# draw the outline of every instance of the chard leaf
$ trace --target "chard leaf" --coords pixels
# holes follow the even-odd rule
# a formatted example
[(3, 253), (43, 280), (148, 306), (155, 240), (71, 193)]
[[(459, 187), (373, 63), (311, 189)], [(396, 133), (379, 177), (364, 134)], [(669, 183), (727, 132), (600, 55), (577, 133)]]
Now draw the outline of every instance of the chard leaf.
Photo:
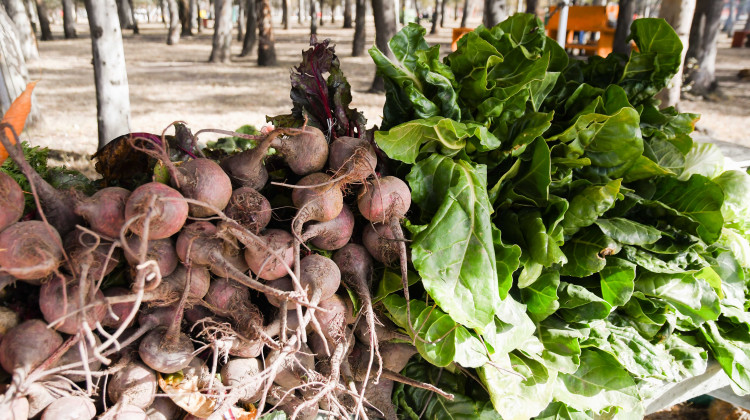
[(695, 143), (690, 151), (685, 157), (684, 169), (678, 179), (684, 181), (688, 179), (695, 174), (703, 175), (708, 178), (714, 178), (723, 172), (725, 159), (718, 147), (711, 143)]
[(605, 235), (596, 227), (590, 227), (582, 230), (572, 238), (565, 242), (562, 249), (567, 261), (560, 269), (560, 273), (564, 275), (578, 277), (585, 277), (601, 271), (606, 265), (606, 256), (617, 254), (620, 250), (620, 245), (615, 241)]
[(719, 363), (726, 374), (733, 381), (732, 386), (733, 390), (740, 395), (744, 395), (750, 393), (750, 371), (747, 370), (750, 365), (750, 340), (732, 339), (724, 335), (716, 322), (708, 321), (700, 329), (704, 339), (714, 357)]
[(582, 228), (589, 226), (608, 210), (614, 206), (615, 202), (620, 194), (621, 179), (615, 179), (604, 185), (598, 185), (590, 186), (574, 196), (569, 201), (569, 207), (562, 222), (562, 226), (566, 235), (572, 235)]
[(638, 276), (635, 283), (635, 289), (647, 296), (662, 299), (671, 306), (688, 321), (686, 328), (693, 326), (697, 327), (707, 321), (716, 320), (721, 312), (718, 295), (706, 281), (688, 273), (672, 274), (649, 273), (645, 272)]
[[(436, 185), (433, 194), (444, 194), (437, 211), (427, 227), (415, 235), (411, 244), (413, 264), (421, 276), (424, 287), (433, 299), (457, 322), (468, 327), (481, 329), (494, 319), (494, 306), (499, 298), (498, 277), (490, 215), (492, 211), (487, 193), (485, 166), (479, 165), (474, 166), (465, 161), (455, 160), (439, 155), (432, 155), (414, 165), (407, 179), (413, 190), (421, 188), (427, 179), (439, 174), (451, 181)], [(425, 208), (429, 200), (429, 195), (419, 194), (412, 197), (420, 207)]]
[(692, 343), (677, 334), (672, 334), (665, 342), (665, 348), (674, 362), (675, 371), (677, 379), (687, 378), (699, 375), (705, 372), (707, 365), (707, 352), (705, 349), (698, 347), (693, 337), (687, 337)]
[(608, 322), (607, 327), (610, 333), (608, 340), (614, 355), (624, 368), (639, 378), (653, 378), (673, 382), (678, 379), (674, 374), (670, 356), (663, 346), (653, 344), (639, 334), (637, 330), (631, 328), (626, 321), (619, 317), (613, 315), (612, 322)]
[(441, 153), (447, 156), (452, 156), (458, 153), (466, 146), (466, 140), (471, 134), (464, 124), (448, 119), (437, 116), (426, 119), (413, 120), (394, 127), (387, 132), (381, 131), (375, 133), (375, 140), (378, 145), (390, 158), (411, 164), (415, 163), (420, 151), (431, 146)]
[(613, 307), (623, 306), (629, 301), (634, 290), (634, 281), (636, 274), (636, 265), (623, 259), (612, 257), (607, 257), (607, 264), (599, 273), (602, 298)]
[(632, 166), (624, 173), (623, 178), (624, 182), (632, 182), (659, 176), (674, 175), (676, 174), (668, 169), (662, 167), (651, 159), (643, 155), (637, 158)]
[(572, 374), (578, 369), (580, 362), (580, 356), (581, 352), (580, 341), (586, 338), (587, 333), (564, 322), (558, 318), (552, 315), (540, 323), (537, 332), (537, 336), (543, 346), (543, 350), (541, 356), (546, 366), (564, 373)]
[(534, 418), (537, 420), (594, 420), (593, 414), (589, 411), (583, 412), (572, 408), (559, 401), (555, 401), (549, 405), (539, 415)]
[(559, 307), (557, 291), (560, 281), (559, 273), (555, 271), (551, 271), (541, 274), (533, 283), (528, 285), (520, 290), (523, 303), (526, 304), (529, 315), (534, 321), (541, 321), (556, 311)]
[(638, 245), (651, 244), (657, 241), (661, 238), (661, 232), (657, 229), (647, 225), (642, 224), (626, 218), (611, 218), (609, 219), (597, 219), (595, 222), (604, 234), (621, 243), (629, 245)]
[(750, 176), (745, 172), (737, 170), (731, 170), (725, 172), (712, 180), (720, 186), (724, 193), (724, 200), (722, 204), (721, 211), (725, 223), (736, 223), (740, 225), (746, 225), (750, 224), (750, 205), (746, 197), (750, 197)]
[(512, 297), (508, 296), (497, 304), (496, 311), (497, 315), (493, 321), (484, 328), (483, 336), (486, 342), (492, 349), (493, 356), (497, 357), (505, 355), (514, 349), (519, 347), (531, 337), (533, 336), (535, 328), (534, 324), (525, 311), (525, 306), (514, 300)]
[(612, 355), (596, 349), (584, 349), (581, 353), (581, 361), (579, 369), (573, 374), (559, 373), (558, 378), (559, 385), (555, 387), (554, 394), (556, 399), (574, 408), (581, 410), (591, 410), (596, 413), (601, 413), (609, 407), (619, 407), (632, 418), (641, 418), (643, 410), (634, 380)]
[(560, 297), (559, 301), (560, 309), (558, 312), (562, 318), (569, 322), (582, 322), (606, 318), (612, 309), (612, 306), (592, 292), (581, 286), (564, 282), (561, 282), (558, 292)]

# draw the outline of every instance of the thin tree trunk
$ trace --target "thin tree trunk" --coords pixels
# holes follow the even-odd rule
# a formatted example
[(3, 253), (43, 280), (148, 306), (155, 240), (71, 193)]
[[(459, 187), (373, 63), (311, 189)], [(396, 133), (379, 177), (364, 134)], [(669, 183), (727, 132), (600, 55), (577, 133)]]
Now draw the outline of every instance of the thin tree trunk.
[(318, 6), (317, 6), (320, 13), (320, 17), (319, 20), (320, 20), (319, 24), (320, 26), (324, 26), (324, 15), (323, 17), (324, 5), (323, 0), (320, 0), (320, 2)]
[(305, 8), (304, 6), (304, 2), (303, 0), (299, 0), (298, 3), (298, 23), (301, 24), (303, 23), (303, 17)]
[(312, 35), (316, 35), (317, 33), (318, 24), (317, 13), (317, 0), (310, 0), (310, 17), (311, 15), (310, 34)]
[(538, 0), (526, 0), (526, 5), (525, 12), (531, 14), (537, 14), (538, 4)]
[(75, 7), (74, 0), (62, 0), (63, 12), (63, 21), (64, 35), (65, 39), (72, 39), (77, 37), (75, 26)]
[[(15, 25), (1, 3), (0, 5), (0, 114), (5, 114), (13, 100), (19, 96), (23, 91), (28, 81), (28, 72), (18, 34), (14, 27)], [(31, 123), (38, 118), (39, 114), (35, 96), (32, 96), (32, 108), (27, 123)]]
[(85, 0), (91, 34), (97, 102), (98, 135), (100, 148), (113, 139), (126, 133), (130, 132), (130, 111), (129, 92), (122, 39), (117, 10), (117, 6), (114, 0)]
[(131, 8), (129, 0), (116, 0), (118, 16), (121, 30), (129, 29), (133, 29), (133, 16), (131, 12)]
[(132, 24), (132, 29), (134, 34), (139, 34), (139, 30), (138, 23), (135, 17), (134, 9), (135, 9), (134, 5), (133, 0), (126, 0), (129, 4), (129, 8)]
[(613, 52), (624, 54), (629, 54), (630, 50), (630, 44), (628, 40), (628, 37), (630, 33), (630, 27), (633, 21), (633, 16), (635, 12), (635, 0), (620, 0), (618, 16), (614, 38), (613, 45)]
[(464, 0), (463, 10), (462, 15), (460, 27), (467, 27), (467, 23), (469, 16), (471, 12), (471, 0)]
[(283, 28), (287, 30), (290, 29), (290, 1), (292, 0), (282, 0), (282, 24)]
[(430, 33), (431, 34), (436, 34), (437, 32), (437, 25), (439, 17), (439, 4), (440, 0), (435, 0), (433, 11), (432, 18)]
[(190, 12), (189, 14), (189, 18), (191, 33), (197, 33), (201, 32), (200, 27), (200, 18), (199, 13), (198, 0), (189, 0), (189, 8)]
[(343, 28), (352, 28), (353, 26), (352, 15), (352, 0), (344, 0), (343, 23)]
[(331, 24), (335, 24), (335, 10), (336, 6), (335, 3), (331, 3)]
[(39, 57), (38, 50), (36, 44), (36, 38), (31, 26), (30, 20), (26, 12), (25, 6), (21, 0), (3, 0), (6, 12), (13, 22), (25, 61), (30, 61)]
[(37, 12), (39, 18), (41, 34), (40, 41), (50, 41), (54, 39), (50, 26), (49, 15), (45, 4), (43, 0), (36, 0)]
[(230, 61), (230, 51), (232, 36), (232, 4), (231, 0), (214, 0), (215, 14), (215, 21), (211, 55), (208, 62), (219, 63), (226, 63)]
[[(388, 46), (389, 40), (396, 34), (397, 28), (397, 24), (395, 10), (395, 5), (393, 0), (372, 0), (372, 6), (375, 23), (375, 43), (378, 49), (389, 58), (395, 58)], [(384, 89), (384, 82), (382, 78), (376, 75), (370, 88), (370, 92), (382, 92)]]
[(677, 106), (680, 99), (682, 84), (682, 76), (685, 58), (687, 53), (689, 39), (690, 27), (695, 9), (696, 0), (662, 0), (661, 8), (659, 13), (659, 17), (664, 18), (674, 29), (683, 44), (681, 64), (679, 69), (676, 74), (672, 79), (669, 85), (660, 92), (657, 97), (662, 101), (661, 107)]
[(445, 27), (445, 20), (446, 4), (446, 0), (441, 0), (440, 3), (440, 27), (443, 28)]
[(728, 17), (722, 29), (722, 32), (725, 32), (731, 35), (732, 34), (735, 21), (735, 0), (729, 0), (728, 5), (729, 12)]
[(169, 13), (167, 2), (166, 0), (159, 0), (159, 7), (161, 12), (162, 18), (162, 23), (164, 23), (168, 28), (168, 22), (167, 17)]
[[(192, 36), (193, 34), (191, 26), (191, 10), (189, 0), (178, 0), (178, 12), (181, 25), (181, 36)], [(215, 10), (214, 16), (218, 15)], [(216, 9), (216, 2), (214, 2), (214, 6)]]
[(251, 54), (255, 46), (257, 38), (257, 6), (255, 0), (246, 0), (246, 7), (247, 21), (245, 36), (243, 42), (243, 47), (240, 56), (244, 57)]
[(275, 42), (273, 32), (270, 0), (259, 0), (258, 19), (258, 28), (259, 32), (258, 43), (258, 66), (272, 66), (276, 65)]
[(238, 6), (238, 14), (237, 23), (238, 29), (237, 42), (243, 42), (247, 23), (245, 15), (246, 2), (240, 0)]
[(39, 20), (35, 2), (35, 0), (25, 0), (26, 11), (31, 25), (32, 31), (35, 35), (39, 27)]
[(352, 56), (361, 56), (365, 54), (366, 32), (366, 17), (367, 7), (366, 0), (355, 0), (355, 24), (352, 48)]
[(419, 6), (419, 0), (413, 0), (414, 4), (415, 11), (416, 15), (416, 23), (419, 24), (420, 24), (421, 18), (422, 18), (421, 13)]
[[(692, 84), (691, 91), (698, 95), (706, 95), (716, 89), (715, 70), (715, 63), (717, 51), (717, 44), (720, 27), (720, 21), (723, 4), (722, 2), (711, 0), (697, 0), (695, 15), (701, 15), (698, 22), (701, 35), (698, 40), (699, 45), (697, 50), (698, 54), (694, 56), (696, 59), (696, 67), (688, 74), (688, 81)], [(694, 27), (697, 21), (694, 19), (692, 23)], [(693, 28), (691, 28), (691, 42), (692, 38)]]
[(507, 0), (484, 0), (483, 25), (488, 28), (491, 28), (507, 18)]
[(179, 13), (177, 0), (167, 0), (169, 15), (169, 28), (167, 41), (167, 45), (174, 45), (178, 44), (180, 39), (181, 25)]

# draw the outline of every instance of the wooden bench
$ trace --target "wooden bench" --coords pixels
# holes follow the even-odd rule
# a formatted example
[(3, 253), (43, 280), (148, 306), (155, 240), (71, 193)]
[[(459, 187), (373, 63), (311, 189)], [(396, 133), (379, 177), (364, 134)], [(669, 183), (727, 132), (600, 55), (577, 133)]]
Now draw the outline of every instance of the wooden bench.
[[(597, 55), (605, 57), (612, 52), (616, 22), (619, 9), (618, 5), (609, 5), (605, 6), (570, 6), (568, 12), (566, 43), (565, 49), (579, 49), (584, 51), (589, 55)], [(557, 38), (560, 14), (556, 12), (556, 6), (550, 6), (551, 17), (546, 25), (547, 34), (553, 39)], [(595, 33), (599, 32), (599, 38), (589, 43), (582, 44), (574, 42), (574, 34), (579, 31)]]

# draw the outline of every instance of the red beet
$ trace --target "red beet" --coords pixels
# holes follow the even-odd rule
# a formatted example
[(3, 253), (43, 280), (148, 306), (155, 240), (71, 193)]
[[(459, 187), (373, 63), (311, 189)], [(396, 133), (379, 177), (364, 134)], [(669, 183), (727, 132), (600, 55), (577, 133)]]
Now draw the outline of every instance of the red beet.
[(25, 200), (23, 191), (13, 178), (3, 172), (0, 172), (0, 231), (18, 221), (23, 215)]
[[(64, 246), (70, 261), (74, 268), (74, 272), (80, 274), (84, 265), (88, 265), (88, 278), (94, 281), (96, 281), (112, 272), (118, 264), (121, 258), (121, 248), (116, 248), (112, 249), (112, 242), (99, 238), (99, 242), (97, 246), (97, 238), (87, 232), (77, 229), (72, 231), (65, 237)], [(111, 255), (109, 255), (111, 249)]]
[[(181, 230), (188, 216), (188, 204), (182, 201), (183, 197), (179, 192), (168, 186), (157, 182), (151, 182), (136, 188), (131, 194), (126, 204), (125, 213), (126, 220), (135, 219), (128, 228), (140, 237), (147, 235), (148, 240), (168, 238)], [(150, 216), (148, 232), (144, 232), (146, 220)]]
[(27, 373), (38, 366), (53, 354), (56, 349), (62, 345), (63, 339), (56, 331), (49, 329), (43, 321), (37, 319), (33, 319), (24, 322), (11, 329), (0, 342), (0, 365), (7, 372), (11, 373), (18, 369), (22, 369)]
[(331, 251), (339, 249), (348, 243), (353, 232), (354, 226), (354, 216), (348, 206), (344, 203), (341, 213), (335, 218), (326, 222), (319, 222), (311, 224), (306, 228), (302, 235), (303, 242), (311, 241), (312, 244), (318, 248)]
[(58, 331), (69, 334), (74, 334), (79, 331), (81, 324), (85, 319), (91, 329), (105, 317), (106, 307), (102, 304), (90, 306), (83, 310), (79, 311), (82, 305), (87, 305), (91, 300), (102, 301), (104, 296), (100, 290), (91, 298), (86, 294), (81, 303), (80, 288), (77, 282), (67, 283), (65, 278), (61, 276), (54, 276), (40, 288), (39, 305), (40, 309), (46, 321), (50, 323)]
[(37, 280), (48, 276), (56, 270), (62, 259), (61, 239), (57, 231), (52, 227), (40, 221), (27, 221), (17, 223), (0, 232), (0, 268), (18, 279), (25, 280)]
[[(174, 245), (171, 239), (166, 238), (155, 240), (149, 240), (147, 245), (146, 260), (153, 260), (157, 262), (160, 272), (163, 277), (169, 276), (176, 268), (179, 262), (177, 256)], [(135, 235), (131, 235), (126, 239), (128, 247), (136, 254), (132, 254), (126, 251), (124, 253), (126, 259), (129, 264), (134, 267), (138, 265), (139, 261), (137, 256), (139, 252), (141, 243), (141, 238)]]
[(261, 194), (249, 187), (243, 187), (235, 189), (224, 211), (224, 214), (252, 232), (256, 233), (262, 230), (270, 221), (272, 215), (271, 206), (268, 200)]
[(126, 203), (130, 195), (130, 191), (119, 187), (107, 187), (98, 191), (90, 197), (80, 200), (75, 207), (76, 214), (83, 217), (88, 223), (92, 230), (109, 238), (118, 238), (122, 227), (125, 223), (125, 209)]
[(375, 175), (375, 168), (377, 164), (377, 157), (374, 149), (367, 139), (353, 137), (343, 136), (338, 138), (330, 145), (329, 162), (329, 168), (335, 172), (334, 177), (343, 184), (363, 181), (371, 175)]
[[(198, 158), (186, 162), (177, 167), (175, 173), (176, 179), (172, 179), (172, 185), (179, 189), (185, 197), (203, 202), (219, 210), (224, 210), (232, 194), (232, 187), (230, 179), (220, 166), (210, 159)], [(189, 214), (194, 217), (208, 217), (216, 214), (216, 212), (207, 207), (189, 203)]]

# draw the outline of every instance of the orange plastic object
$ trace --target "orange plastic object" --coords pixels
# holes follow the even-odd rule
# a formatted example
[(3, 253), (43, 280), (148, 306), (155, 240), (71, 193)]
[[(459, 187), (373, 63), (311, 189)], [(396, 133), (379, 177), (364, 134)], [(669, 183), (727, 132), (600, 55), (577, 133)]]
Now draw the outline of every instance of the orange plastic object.
[(460, 38), (467, 33), (473, 31), (473, 28), (467, 28), (464, 27), (460, 28), (453, 28), (452, 33), (452, 40), (451, 49), (452, 51), (456, 51), (457, 47), (457, 43)]
[[(609, 5), (605, 6), (570, 6), (568, 13), (566, 48), (584, 50), (589, 54), (599, 55), (605, 57), (612, 52), (615, 31), (614, 22), (616, 22), (619, 9), (619, 5)], [(555, 13), (557, 6), (551, 6), (550, 11), (551, 17), (546, 26), (547, 35), (556, 40), (559, 25), (559, 13)], [(578, 31), (593, 32), (600, 32), (599, 38), (596, 42), (589, 44), (579, 44), (573, 43), (574, 33)]]

